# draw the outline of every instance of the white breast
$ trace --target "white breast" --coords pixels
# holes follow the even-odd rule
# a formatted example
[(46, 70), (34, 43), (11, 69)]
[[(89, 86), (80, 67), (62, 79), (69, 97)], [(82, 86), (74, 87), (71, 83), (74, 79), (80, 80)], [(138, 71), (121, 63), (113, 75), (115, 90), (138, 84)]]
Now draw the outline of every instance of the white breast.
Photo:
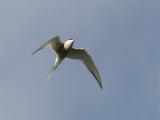
[(64, 47), (67, 51), (67, 49), (71, 48), (74, 42), (74, 40), (68, 40), (64, 43)]

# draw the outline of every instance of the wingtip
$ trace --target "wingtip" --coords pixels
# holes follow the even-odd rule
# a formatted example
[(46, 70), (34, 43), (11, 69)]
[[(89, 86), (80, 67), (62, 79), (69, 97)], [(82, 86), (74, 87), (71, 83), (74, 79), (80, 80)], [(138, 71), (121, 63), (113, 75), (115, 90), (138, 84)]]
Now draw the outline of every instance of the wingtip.
[(43, 48), (43, 46), (41, 46), (31, 54), (34, 55), (35, 54)]
[(36, 55), (34, 54), (38, 51), (37, 50), (33, 52), (32, 55)]
[(96, 79), (102, 91), (103, 86), (102, 88), (102, 83), (101, 79)]
[(35, 53), (34, 52), (30, 55), (34, 55)]
[(34, 55), (35, 55), (37, 51), (35, 51), (31, 54)]

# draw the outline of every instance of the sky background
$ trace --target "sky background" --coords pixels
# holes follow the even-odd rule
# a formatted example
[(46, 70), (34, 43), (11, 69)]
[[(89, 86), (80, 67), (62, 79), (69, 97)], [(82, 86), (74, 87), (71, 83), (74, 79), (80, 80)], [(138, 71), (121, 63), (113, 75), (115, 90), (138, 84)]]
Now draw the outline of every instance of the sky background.
[[(3, 120), (160, 120), (160, 46), (160, 0), (0, 0), (0, 119)], [(36, 48), (44, 42), (58, 34), (63, 41), (73, 36), (78, 36), (78, 39), (74, 42), (74, 47), (86, 48), (93, 58), (99, 70), (103, 83), (103, 90), (101, 91), (96, 81), (80, 61), (73, 61), (66, 59), (57, 70), (51, 78), (47, 86), (44, 86), (44, 82), (47, 76), (56, 56), (50, 49), (44, 49), (34, 56), (31, 55)]]

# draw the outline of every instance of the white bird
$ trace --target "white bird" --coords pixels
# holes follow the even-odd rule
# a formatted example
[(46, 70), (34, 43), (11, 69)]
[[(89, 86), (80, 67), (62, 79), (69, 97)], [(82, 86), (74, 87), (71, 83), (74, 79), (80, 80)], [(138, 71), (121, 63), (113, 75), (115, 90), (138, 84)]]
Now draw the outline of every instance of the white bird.
[(34, 54), (43, 48), (48, 48), (48, 47), (55, 51), (57, 54), (57, 56), (54, 64), (49, 73), (47, 80), (49, 79), (52, 74), (57, 68), (65, 58), (69, 58), (79, 60), (81, 60), (85, 65), (91, 73), (94, 76), (102, 90), (102, 82), (98, 71), (91, 57), (87, 52), (85, 49), (81, 48), (74, 48), (72, 47), (75, 39), (73, 38), (68, 39), (67, 41), (63, 43), (60, 39), (60, 37), (58, 36), (55, 37), (49, 40), (43, 44), (36, 50), (32, 53), (32, 55)]

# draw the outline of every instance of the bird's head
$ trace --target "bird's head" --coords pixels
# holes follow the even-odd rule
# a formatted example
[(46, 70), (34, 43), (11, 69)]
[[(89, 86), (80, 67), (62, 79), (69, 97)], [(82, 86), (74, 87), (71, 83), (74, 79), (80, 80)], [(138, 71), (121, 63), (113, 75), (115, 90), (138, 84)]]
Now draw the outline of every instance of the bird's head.
[(71, 37), (73, 38), (69, 38), (64, 44), (64, 48), (67, 50), (71, 48), (72, 48), (73, 44), (75, 40), (75, 38)]

